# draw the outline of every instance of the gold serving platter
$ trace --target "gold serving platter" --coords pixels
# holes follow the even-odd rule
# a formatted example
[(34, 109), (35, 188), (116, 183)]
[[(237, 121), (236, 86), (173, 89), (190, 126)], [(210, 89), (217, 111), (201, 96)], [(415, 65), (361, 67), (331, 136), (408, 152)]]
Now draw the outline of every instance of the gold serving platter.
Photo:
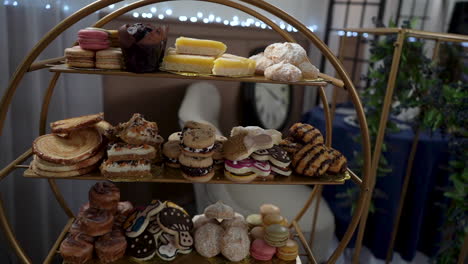
[[(350, 175), (348, 171), (343, 174), (337, 175), (327, 175), (323, 177), (310, 177), (295, 175), (294, 174), (288, 177), (275, 176), (275, 178), (271, 180), (265, 180), (260, 177), (247, 184), (270, 185), (336, 185), (343, 184), (346, 180), (350, 179)], [(107, 179), (115, 182), (154, 182), (177, 183), (192, 183), (192, 182), (184, 178), (179, 169), (165, 168), (160, 168), (153, 171), (151, 178), (135, 178), (129, 177), (125, 178)], [(106, 179), (99, 171), (97, 171), (84, 175), (72, 177), (48, 177), (35, 174), (31, 169), (27, 169), (24, 173), (24, 177), (29, 178), (41, 178), (62, 179), (85, 180), (101, 180)], [(212, 184), (240, 184), (237, 182), (233, 182), (226, 178), (222, 172), (216, 172), (215, 176), (207, 183)]]
[(51, 67), (48, 69), (52, 72), (84, 74), (114, 75), (122, 76), (139, 77), (164, 78), (179, 79), (186, 79), (205, 80), (220, 81), (243, 82), (266, 83), (289, 84), (305, 86), (323, 86), (327, 85), (330, 81), (323, 79), (326, 76), (319, 76), (323, 78), (321, 78), (314, 80), (304, 80), (297, 82), (292, 83), (275, 81), (267, 79), (263, 76), (237, 77), (229, 77), (206, 75), (182, 74), (178, 74), (166, 72), (142, 73), (136, 73), (118, 70), (113, 70), (78, 68), (70, 68), (65, 64), (60, 64)]

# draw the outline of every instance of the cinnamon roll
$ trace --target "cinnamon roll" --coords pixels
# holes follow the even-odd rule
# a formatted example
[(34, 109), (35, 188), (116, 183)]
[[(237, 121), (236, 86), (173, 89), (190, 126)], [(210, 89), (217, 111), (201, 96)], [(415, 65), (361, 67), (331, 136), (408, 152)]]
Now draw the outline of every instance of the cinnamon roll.
[(114, 218), (112, 214), (108, 211), (95, 208), (91, 207), (85, 211), (80, 219), (81, 227), (81, 231), (86, 234), (94, 237), (103, 235), (110, 232), (112, 229)]
[(89, 194), (89, 201), (90, 207), (101, 209), (105, 209), (110, 211), (113, 215), (117, 211), (120, 198), (120, 191), (117, 186), (110, 182), (98, 182), (90, 189)]
[(91, 241), (86, 239), (88, 238), (83, 237), (83, 234), (77, 233), (70, 233), (62, 242), (59, 249), (61, 255), (64, 260), (64, 262), (72, 264), (82, 264), (88, 262), (92, 258), (93, 250), (93, 244), (88, 241)]
[(127, 246), (127, 243), (125, 237), (122, 232), (118, 231), (119, 230), (115, 230), (98, 238), (95, 244), (96, 253), (98, 257), (102, 263), (109, 263), (117, 260), (123, 257)]

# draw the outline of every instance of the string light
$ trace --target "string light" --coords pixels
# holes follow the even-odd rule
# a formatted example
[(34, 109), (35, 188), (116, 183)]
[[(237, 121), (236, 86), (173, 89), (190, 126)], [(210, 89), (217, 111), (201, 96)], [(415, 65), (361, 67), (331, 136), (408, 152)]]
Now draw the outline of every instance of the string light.
[(265, 29), (267, 27), (266, 24), (262, 23), (261, 26), (262, 29)]
[[(284, 23), (281, 23), (280, 26), (280, 28), (284, 30), (286, 27)], [(263, 27), (262, 26), (262, 28), (263, 28)]]
[(133, 17), (138, 18), (139, 17), (139, 13), (138, 12), (134, 12), (133, 15)]
[(191, 16), (190, 21), (194, 23), (198, 21), (197, 17), (192, 17)]
[(223, 23), (224, 25), (228, 25), (229, 23), (229, 21), (228, 20), (224, 20)]
[(258, 27), (260, 27), (261, 24), (258, 20), (256, 23), (255, 21), (255, 26)]
[(290, 25), (287, 26), (287, 31), (290, 32), (292, 31), (292, 26)]
[(201, 12), (197, 12), (197, 16), (198, 18), (202, 18), (203, 17), (203, 13)]
[(13, 3), (13, 6), (17, 6), (18, 4), (17, 0), (16, 2), (15, 0)]
[(366, 38), (370, 37), (369, 36), (369, 34), (367, 33), (363, 33), (363, 37)]
[[(68, 11), (69, 10), (69, 6), (67, 5), (66, 4), (63, 8), (64, 11)], [(16, 1), (15, 0), (15, 2), (16, 2)]]
[(338, 32), (338, 36), (344, 36), (345, 35), (345, 31), (341, 30), (339, 31)]
[(152, 18), (153, 16), (153, 14), (151, 13), (147, 13), (147, 18)]
[(147, 17), (146, 13), (142, 13), (142, 17), (145, 18)]
[(8, 5), (10, 3), (8, 2), (10, 1), (6, 0), (4, 1), (4, 5)]
[(215, 16), (212, 14), (211, 13), (208, 17), (208, 20), (211, 22), (215, 20)]
[(149, 10), (153, 13), (156, 13), (157, 12), (157, 8), (155, 7), (153, 7)]
[(218, 23), (220, 23), (222, 21), (221, 17), (216, 17), (215, 21)]
[(50, 9), (51, 7), (51, 5), (50, 4), (46, 4), (45, 7), (45, 9)]
[(112, 4), (108, 6), (110, 7), (108, 8), (113, 9), (115, 6), (115, 4)]
[(173, 12), (172, 9), (167, 9), (165, 12), (166, 14), (170, 16), (170, 14), (171, 16)]
[(349, 37), (353, 36), (352, 35), (352, 32), (346, 32), (346, 36)]
[(239, 17), (237, 16), (233, 16), (233, 21), (238, 21), (239, 19)]
[(162, 20), (163, 18), (164, 20), (164, 15), (163, 14), (159, 14), (158, 17), (158, 18)]
[(209, 19), (208, 18), (204, 18), (203, 21), (203, 23), (209, 23)]
[(186, 21), (189, 19), (185, 16), (179, 16), (179, 20), (182, 21)]

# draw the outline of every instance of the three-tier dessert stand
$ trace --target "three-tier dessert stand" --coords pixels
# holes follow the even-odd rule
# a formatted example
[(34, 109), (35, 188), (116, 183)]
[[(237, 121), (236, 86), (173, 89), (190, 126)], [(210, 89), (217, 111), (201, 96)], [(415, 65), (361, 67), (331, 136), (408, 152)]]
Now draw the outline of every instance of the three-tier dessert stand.
[[(199, 0), (206, 2), (223, 5), (239, 10), (259, 19), (269, 26), (288, 42), (295, 42), (294, 38), (286, 31), (282, 29), (270, 19), (254, 10), (253, 7), (263, 10), (291, 25), (307, 38), (330, 62), (336, 70), (339, 79), (320, 73), (321, 80), (296, 82), (292, 84), (302, 86), (317, 86), (324, 109), (326, 120), (326, 145), (331, 147), (332, 139), (332, 119), (324, 88), (328, 85), (347, 90), (356, 111), (362, 137), (362, 147), (364, 162), (362, 170), (363, 174), (359, 176), (348, 169), (346, 175), (356, 184), (360, 187), (360, 194), (350, 223), (342, 239), (326, 263), (335, 263), (350, 241), (359, 223), (371, 190), (371, 177), (370, 170), (371, 160), (370, 141), (365, 114), (356, 90), (350, 78), (339, 61), (328, 47), (312, 32), (297, 20), (285, 12), (270, 4), (261, 0), (241, 0), (237, 2), (226, 0)], [(2, 132), (8, 110), (17, 87), (26, 73), (47, 68), (53, 73), (44, 96), (40, 116), (39, 135), (45, 134), (49, 106), (57, 81), (62, 73), (77, 74), (98, 74), (141, 77), (227, 81), (236, 82), (258, 82), (281, 83), (266, 79), (262, 76), (235, 78), (212, 76), (186, 76), (160, 72), (139, 74), (122, 71), (91, 71), (71, 69), (63, 64), (64, 56), (40, 61), (34, 61), (51, 42), (67, 29), (85, 17), (110, 5), (120, 2), (122, 0), (98, 0), (79, 10), (59, 23), (40, 40), (19, 66), (10, 81), (9, 86), (2, 98), (0, 105), (0, 133)], [(314, 232), (317, 216), (319, 200), (324, 185), (343, 184), (347, 177), (316, 178), (293, 175), (287, 178), (279, 178), (273, 181), (256, 181), (251, 184), (315, 185), (308, 199), (301, 210), (291, 222), (291, 227), (295, 235), (300, 241), (310, 262), (317, 263), (302, 231), (298, 224), (300, 220), (315, 199), (317, 205), (314, 212), (312, 227), (312, 237)], [(56, 183), (57, 178), (38, 176), (28, 169), (28, 165), (22, 164), (33, 155), (30, 148), (0, 171), (0, 181), (17, 169), (26, 169), (24, 176), (30, 178), (46, 178), (59, 204), (69, 218), (62, 231), (43, 262), (50, 263), (55, 257), (60, 244), (74, 220), (75, 216), (69, 208)], [(0, 197), (0, 223), (11, 246), (22, 263), (33, 263), (16, 238), (6, 215), (3, 203)], [(102, 27), (111, 21), (128, 12), (147, 5), (168, 1), (169, 0), (140, 0), (127, 5), (107, 15), (95, 23), (93, 27)], [(153, 177), (147, 182), (165, 182), (190, 183), (179, 174), (166, 170), (162, 174)], [(195, 252), (175, 260), (174, 263), (211, 263), (206, 259), (201, 257)], [(98, 171), (87, 175), (66, 178), (70, 180), (101, 180), (105, 179)], [(216, 175), (209, 183), (235, 184), (220, 175)]]

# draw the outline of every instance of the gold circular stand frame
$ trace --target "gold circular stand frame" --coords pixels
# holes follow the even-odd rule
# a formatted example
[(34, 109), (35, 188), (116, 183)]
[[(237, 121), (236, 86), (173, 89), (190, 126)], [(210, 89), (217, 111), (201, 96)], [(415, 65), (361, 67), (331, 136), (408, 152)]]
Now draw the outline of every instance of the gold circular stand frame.
[[(287, 42), (296, 42), (289, 33), (282, 29), (271, 20), (254, 10), (250, 6), (261, 9), (277, 17), (294, 27), (302, 34), (328, 59), (335, 69), (339, 79), (321, 73), (319, 77), (325, 80), (320, 82), (306, 81), (293, 84), (305, 86), (318, 86), (319, 95), (324, 106), (324, 111), (326, 118), (326, 144), (331, 147), (332, 137), (332, 119), (324, 88), (328, 84), (344, 89), (348, 92), (356, 111), (362, 137), (362, 147), (364, 162), (361, 178), (348, 169), (347, 173), (353, 182), (360, 187), (360, 195), (350, 223), (342, 239), (326, 263), (335, 263), (350, 241), (361, 219), (367, 201), (371, 192), (371, 154), (369, 134), (363, 108), (354, 85), (340, 62), (326, 45), (312, 32), (297, 20), (285, 12), (272, 5), (261, 0), (239, 0), (243, 3), (226, 0), (199, 0), (201, 1), (224, 5), (244, 12), (261, 20), (284, 38)], [(50, 43), (67, 29), (85, 17), (112, 4), (120, 2), (122, 0), (97, 0), (66, 18), (58, 24), (43, 37), (26, 57), (11, 78), (9, 85), (0, 103), (0, 136), (3, 129), (8, 110), (17, 87), (27, 72), (48, 68), (54, 73), (44, 96), (40, 117), (39, 131), (41, 135), (45, 133), (49, 106), (57, 81), (62, 73), (89, 73), (89, 71), (71, 70), (59, 65), (65, 57), (59, 57), (35, 62), (35, 60)], [(314, 235), (320, 198), (323, 186), (329, 184), (342, 184), (343, 180), (336, 182), (300, 179), (296, 182), (276, 182), (267, 184), (302, 184), (315, 185), (303, 207), (291, 223), (291, 227), (302, 244), (310, 263), (317, 263), (312, 253), (311, 248), (299, 226), (298, 222), (302, 217), (315, 199), (316, 204), (313, 217), (311, 239)], [(212, 80), (258, 82), (272, 82), (258, 76), (238, 79), (234, 78), (185, 76), (166, 73), (135, 74), (119, 71), (110, 71), (102, 72), (96, 71), (92, 74), (102, 74), (151, 77), (156, 78), (180, 78)], [(67, 223), (43, 263), (50, 263), (53, 259), (61, 242), (65, 236), (75, 217), (73, 213), (69, 208), (56, 183), (54, 178), (42, 177), (48, 179), (49, 184), (58, 202), (69, 218)], [(0, 222), (7, 238), (19, 259), (24, 263), (33, 263), (16, 238), (5, 213), (3, 202), (0, 197)], [(107, 15), (95, 23), (93, 27), (102, 27), (114, 19), (132, 10), (148, 5), (168, 1), (158, 0), (140, 0), (118, 9)], [(31, 148), (0, 171), (0, 181), (16, 169), (27, 169), (29, 165), (22, 165), (32, 154)], [(194, 256), (191, 263), (210, 263)], [(163, 178), (157, 182), (171, 182), (170, 177)], [(255, 182), (251, 184), (265, 184), (261, 182)], [(233, 183), (221, 181), (220, 183)], [(188, 256), (183, 256), (186, 261)], [(27, 170), (24, 176), (28, 176)]]

